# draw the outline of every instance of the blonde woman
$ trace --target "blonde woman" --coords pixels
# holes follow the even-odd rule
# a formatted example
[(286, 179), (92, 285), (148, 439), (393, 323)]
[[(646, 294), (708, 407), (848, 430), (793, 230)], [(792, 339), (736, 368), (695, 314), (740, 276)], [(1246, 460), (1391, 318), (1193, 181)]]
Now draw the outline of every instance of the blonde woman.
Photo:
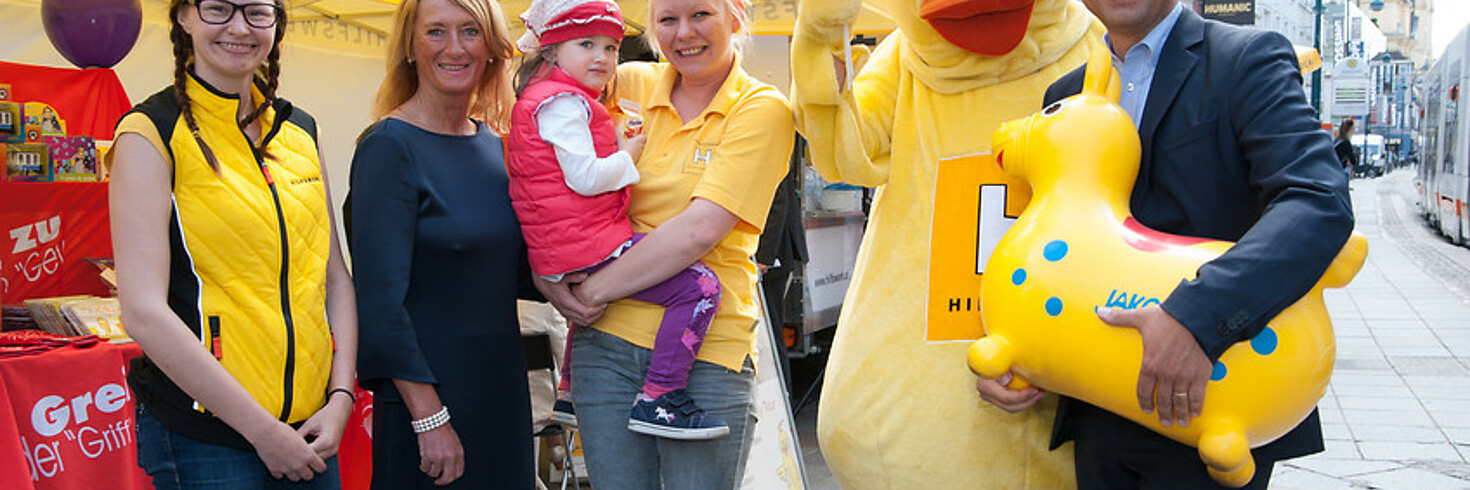
[[(648, 233), (643, 240), (575, 288), (551, 287), (546, 292), (575, 323), (593, 325), (575, 333), (571, 386), (589, 473), (595, 487), (619, 489), (729, 489), (738, 487), (752, 436), (754, 326), (758, 315), (756, 266), (752, 260), (775, 190), (785, 174), (794, 138), (793, 119), (785, 100), (777, 90), (752, 78), (740, 68), (737, 44), (747, 23), (742, 0), (651, 0), (649, 30), (668, 63), (631, 63), (620, 66), (616, 82), (619, 98), (636, 102), (642, 115), (646, 145), (637, 165), (641, 180), (632, 186), (630, 214), (634, 233)], [(675, 441), (629, 431), (630, 401), (641, 392), (664, 308), (625, 298), (679, 273), (698, 259), (719, 275), (722, 291), (718, 310), (688, 378), (688, 392), (710, 416), (728, 423), (729, 436), (709, 441)], [(605, 305), (607, 310), (598, 322), (596, 308)]]
[(500, 131), (506, 127), (512, 100), (507, 62), (512, 53), (505, 22), (497, 3), (486, 0), (405, 0), (399, 7), (389, 45), (387, 76), (379, 91), (374, 114), (381, 119), (368, 128), (359, 141), (351, 172), (351, 241), (362, 327), (359, 381), (375, 393), (372, 487), (392, 490), (446, 486), (457, 488), (533, 488), (532, 433), (524, 360), (515, 304), (519, 292), (532, 293), (521, 233), (511, 206)]

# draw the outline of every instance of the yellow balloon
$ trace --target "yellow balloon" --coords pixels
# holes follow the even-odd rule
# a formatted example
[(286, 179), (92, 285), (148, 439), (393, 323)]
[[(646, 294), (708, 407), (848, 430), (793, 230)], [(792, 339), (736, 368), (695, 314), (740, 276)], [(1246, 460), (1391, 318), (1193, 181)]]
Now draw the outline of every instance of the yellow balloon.
[(1256, 467), (1248, 450), (1276, 440), (1305, 419), (1325, 392), (1336, 354), (1332, 327), (1321, 296), (1324, 287), (1344, 287), (1362, 266), (1367, 255), (1367, 240), (1355, 231), (1319, 282), (1305, 296), (1273, 319), (1259, 336), (1232, 346), (1219, 358), (1206, 391), (1203, 412), (1188, 427), (1166, 426), (1139, 408), (1135, 392), (1143, 351), (1137, 330), (1107, 326), (1095, 314), (1096, 307), (1135, 309), (1159, 303), (1181, 280), (1193, 278), (1200, 265), (1226, 252), (1234, 243), (1166, 234), (1143, 227), (1132, 216), (1127, 204), (1138, 170), (1141, 143), (1130, 117), (1116, 104), (1119, 85), (1106, 48), (1096, 47), (1088, 63), (1082, 93), (1052, 105), (1032, 116), (1006, 123), (996, 130), (991, 144), (997, 159), (1007, 172), (1032, 184), (1033, 200), (993, 252), (983, 279), (982, 315), (987, 336), (974, 343), (969, 352), (969, 367), (980, 375), (995, 379), (1009, 370), (1020, 380), (1099, 406), (1182, 443), (1196, 447), (1211, 476), (1221, 484), (1238, 488), (1251, 480)]

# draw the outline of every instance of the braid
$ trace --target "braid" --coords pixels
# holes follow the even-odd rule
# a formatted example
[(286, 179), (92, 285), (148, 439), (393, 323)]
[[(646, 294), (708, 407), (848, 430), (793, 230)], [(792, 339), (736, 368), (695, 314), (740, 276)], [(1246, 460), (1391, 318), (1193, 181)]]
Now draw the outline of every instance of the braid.
[(250, 124), (263, 114), (265, 110), (273, 104), (279, 83), (280, 64), (279, 59), (279, 45), (276, 45), (268, 55), (263, 68), (265, 85), (262, 89), (263, 98), (260, 104), (239, 123), (242, 127)]
[[(280, 47), (285, 34), (286, 15), (284, 7), (279, 12), (272, 47), (265, 61), (264, 70), (264, 86), (262, 90), (263, 97), (261, 103), (239, 123), (242, 128), (249, 125), (261, 116), (276, 100), (276, 92), (279, 86), (279, 77), (281, 66), (280, 59)], [(263, 157), (274, 158), (266, 149), (265, 135), (262, 134), (261, 140), (253, 145), (258, 145), (256, 149)], [(248, 93), (241, 96), (249, 96)]]
[[(171, 30), (170, 36), (174, 49), (174, 54), (176, 65), (173, 88), (173, 94), (180, 107), (181, 113), (187, 125), (209, 166), (217, 173), (219, 169), (219, 163), (212, 151), (201, 137), (198, 126), (192, 113), (191, 102), (186, 92), (188, 62), (192, 56), (192, 41), (179, 24), (175, 22)], [(176, 17), (176, 11), (170, 15)]]
[[(262, 90), (262, 101), (252, 112), (239, 122), (240, 127), (244, 128), (258, 119), (264, 113), (266, 109), (274, 104), (279, 83), (280, 64), (279, 59), (279, 43), (268, 55), (264, 69), (265, 75)], [(266, 148), (265, 134), (266, 128), (262, 128), (261, 140), (252, 143), (258, 153), (267, 158), (274, 158)]]

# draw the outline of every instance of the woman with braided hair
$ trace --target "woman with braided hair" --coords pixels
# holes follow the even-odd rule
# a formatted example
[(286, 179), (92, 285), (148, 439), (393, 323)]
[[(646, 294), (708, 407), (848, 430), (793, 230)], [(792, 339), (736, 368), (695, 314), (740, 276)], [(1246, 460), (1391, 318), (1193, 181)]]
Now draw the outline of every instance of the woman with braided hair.
[(171, 0), (169, 12), (175, 59), (174, 83), (134, 108), (120, 120), (116, 130), (110, 196), (120, 298), (128, 331), (146, 353), (134, 362), (127, 379), (136, 397), (139, 464), (152, 478), (156, 488), (340, 488), (335, 454), (353, 403), (352, 381), (357, 335), (353, 286), (337, 243), (313, 118), (276, 95), (286, 10), (282, 0)]

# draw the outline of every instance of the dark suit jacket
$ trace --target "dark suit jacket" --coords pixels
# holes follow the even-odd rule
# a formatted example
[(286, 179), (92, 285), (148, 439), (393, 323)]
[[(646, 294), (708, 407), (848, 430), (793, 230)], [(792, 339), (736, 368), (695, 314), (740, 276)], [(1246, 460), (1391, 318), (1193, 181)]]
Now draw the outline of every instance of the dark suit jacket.
[(797, 264), (806, 262), (808, 252), (802, 220), (802, 207), (801, 198), (798, 192), (798, 181), (802, 167), (802, 158), (805, 148), (805, 140), (798, 135), (789, 164), (788, 173), (779, 185), (774, 197), (756, 253), (757, 262), (771, 266), (778, 258), (782, 267), (789, 271), (795, 268)]
[[(1164, 232), (1239, 242), (1231, 250), (1200, 268), (1196, 279), (1182, 281), (1160, 306), (1191, 331), (1211, 360), (1217, 359), (1229, 346), (1259, 334), (1271, 319), (1310, 290), (1340, 250), (1355, 225), (1345, 177), (1336, 158), (1329, 135), (1323, 131), (1305, 97), (1295, 54), (1289, 42), (1277, 33), (1244, 28), (1206, 20), (1185, 9), (1164, 44), (1139, 126), (1142, 148), (1139, 175), (1131, 196), (1131, 211), (1141, 223)], [(1281, 439), (1255, 451), (1257, 459), (1277, 460), (1322, 450), (1320, 426), (1315, 410), (1307, 420)], [(1079, 92), (1084, 73), (1079, 68), (1055, 82), (1046, 92), (1046, 104)], [(1066, 406), (1059, 411), (1053, 445), (1072, 439)]]

